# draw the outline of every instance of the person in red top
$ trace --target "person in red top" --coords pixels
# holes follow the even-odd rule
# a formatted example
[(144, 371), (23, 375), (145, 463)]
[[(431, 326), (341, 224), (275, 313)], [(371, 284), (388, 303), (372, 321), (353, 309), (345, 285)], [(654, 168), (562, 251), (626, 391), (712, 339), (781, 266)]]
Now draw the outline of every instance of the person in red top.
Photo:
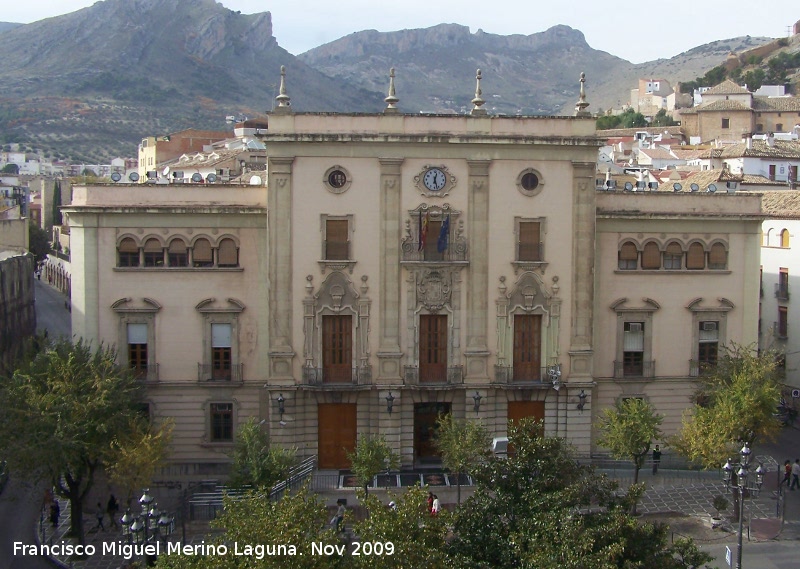
[(427, 499), (427, 508), (429, 513), (431, 513), (433, 508), (434, 497), (433, 493), (429, 491), (429, 493)]
[(790, 484), (791, 472), (791, 464), (790, 460), (786, 460), (784, 464), (784, 481), (783, 479), (782, 484), (785, 482), (788, 488)]

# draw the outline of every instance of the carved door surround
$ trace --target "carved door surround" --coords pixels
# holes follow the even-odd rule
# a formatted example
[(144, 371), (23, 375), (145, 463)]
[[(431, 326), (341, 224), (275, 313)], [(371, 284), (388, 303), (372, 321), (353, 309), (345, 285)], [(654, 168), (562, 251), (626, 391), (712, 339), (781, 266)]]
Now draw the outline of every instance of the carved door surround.
[[(405, 233), (401, 243), (401, 262), (449, 263), (468, 263), (468, 255), (467, 240), (464, 234), (464, 222), (461, 218), (462, 212), (453, 208), (447, 203), (441, 205), (431, 205), (424, 203), (409, 211), (405, 223)], [(445, 253), (440, 261), (425, 261), (425, 256), (420, 244), (420, 224), (426, 220), (430, 222), (442, 222), (449, 218), (449, 236)], [(429, 232), (426, 239), (436, 242), (440, 235)]]

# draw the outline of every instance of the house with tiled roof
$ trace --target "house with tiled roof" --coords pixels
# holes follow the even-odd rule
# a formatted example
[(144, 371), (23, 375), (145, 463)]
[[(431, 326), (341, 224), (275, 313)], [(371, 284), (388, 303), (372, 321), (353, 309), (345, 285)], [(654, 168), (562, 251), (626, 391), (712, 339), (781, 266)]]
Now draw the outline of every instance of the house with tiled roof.
[(670, 150), (663, 148), (658, 147), (654, 148), (642, 148), (638, 150), (638, 166), (647, 167), (658, 170), (685, 164), (687, 162), (679, 158)]
[(720, 155), (720, 166), (735, 175), (761, 176), (769, 181), (786, 185), (797, 183), (798, 169), (800, 165), (800, 141), (791, 141), (777, 140), (771, 137), (765, 140), (754, 140), (748, 136), (742, 142), (724, 147)]

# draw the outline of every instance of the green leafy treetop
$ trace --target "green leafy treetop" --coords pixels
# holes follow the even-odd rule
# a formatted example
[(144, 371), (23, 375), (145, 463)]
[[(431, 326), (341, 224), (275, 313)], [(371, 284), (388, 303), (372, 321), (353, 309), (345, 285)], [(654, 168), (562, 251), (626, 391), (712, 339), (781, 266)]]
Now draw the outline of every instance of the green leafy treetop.
[(365, 494), (368, 493), (368, 487), (376, 475), (387, 470), (395, 470), (399, 468), (400, 462), (400, 456), (391, 450), (383, 435), (374, 436), (362, 435), (359, 439), (354, 452), (346, 454), (351, 463), (351, 469), (359, 484), (364, 488)]
[(233, 463), (231, 473), (230, 485), (236, 487), (250, 486), (255, 488), (268, 490), (278, 482), (287, 478), (291, 469), (297, 464), (296, 451), (292, 449), (285, 449), (277, 447), (271, 447), (268, 435), (262, 429), (260, 424), (255, 417), (250, 417), (237, 431), (233, 453)]
[[(46, 345), (0, 385), (0, 455), (7, 459), (12, 470), (28, 473), (30, 478), (49, 481), (60, 495), (71, 501), (71, 533), (83, 544), (83, 499), (91, 489), (96, 471), (113, 462), (118, 455), (115, 445), (126, 439), (132, 426), (148, 420), (141, 414), (141, 386), (128, 371), (117, 366), (115, 350), (101, 345), (95, 351), (82, 339), (74, 344), (68, 339), (60, 338)], [(144, 426), (139, 432), (149, 432)]]
[(754, 348), (734, 345), (725, 350), (716, 366), (710, 369), (707, 375), (702, 376), (692, 409), (684, 414), (682, 428), (670, 442), (671, 446), (691, 461), (705, 468), (718, 468), (730, 457), (736, 457), (744, 440), (754, 446), (757, 441), (762, 439), (773, 440), (780, 429), (779, 422), (772, 416), (780, 396), (780, 377), (777, 372), (776, 354), (772, 352), (757, 353)]
[(477, 484), (474, 494), (455, 512), (454, 535), (449, 551), (459, 565), (479, 568), (604, 569), (623, 567), (645, 567), (649, 569), (686, 568), (698, 567), (712, 558), (700, 552), (692, 542), (669, 543), (667, 526), (640, 522), (628, 513), (633, 501), (637, 500), (643, 489), (641, 485), (633, 485), (625, 495), (618, 496), (616, 483), (575, 460), (573, 449), (563, 439), (543, 436), (541, 424), (525, 420), (510, 429), (509, 439), (516, 452), (506, 460), (495, 458), (478, 468), (475, 476)]
[(478, 421), (460, 420), (453, 418), (451, 413), (438, 416), (437, 420), (438, 426), (435, 442), (435, 446), (441, 455), (443, 466), (456, 474), (457, 478), (457, 502), (461, 504), (461, 473), (471, 473), (474, 468), (488, 457), (490, 453), (491, 436), (486, 428)]

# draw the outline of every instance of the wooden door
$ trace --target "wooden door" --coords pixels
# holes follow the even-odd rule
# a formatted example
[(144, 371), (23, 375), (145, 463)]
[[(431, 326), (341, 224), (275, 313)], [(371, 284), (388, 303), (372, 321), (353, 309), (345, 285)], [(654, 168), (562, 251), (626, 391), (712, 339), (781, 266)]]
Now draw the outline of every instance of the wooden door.
[(350, 464), (346, 453), (355, 451), (357, 437), (357, 404), (328, 404), (319, 403), (318, 408), (318, 463), (320, 469), (342, 469), (349, 468)]
[(423, 403), (414, 405), (414, 440), (415, 458), (419, 460), (429, 460), (439, 456), (435, 443), (437, 428), (437, 420), (440, 414), (446, 414), (450, 413), (451, 407), (449, 403)]
[(514, 322), (513, 381), (541, 381), (541, 325), (542, 319), (541, 315), (514, 315)]
[(419, 356), (419, 382), (444, 383), (447, 379), (447, 315), (420, 315)]
[(322, 342), (323, 364), (323, 383), (352, 383), (352, 317), (348, 315), (328, 315), (323, 317), (323, 337)]

